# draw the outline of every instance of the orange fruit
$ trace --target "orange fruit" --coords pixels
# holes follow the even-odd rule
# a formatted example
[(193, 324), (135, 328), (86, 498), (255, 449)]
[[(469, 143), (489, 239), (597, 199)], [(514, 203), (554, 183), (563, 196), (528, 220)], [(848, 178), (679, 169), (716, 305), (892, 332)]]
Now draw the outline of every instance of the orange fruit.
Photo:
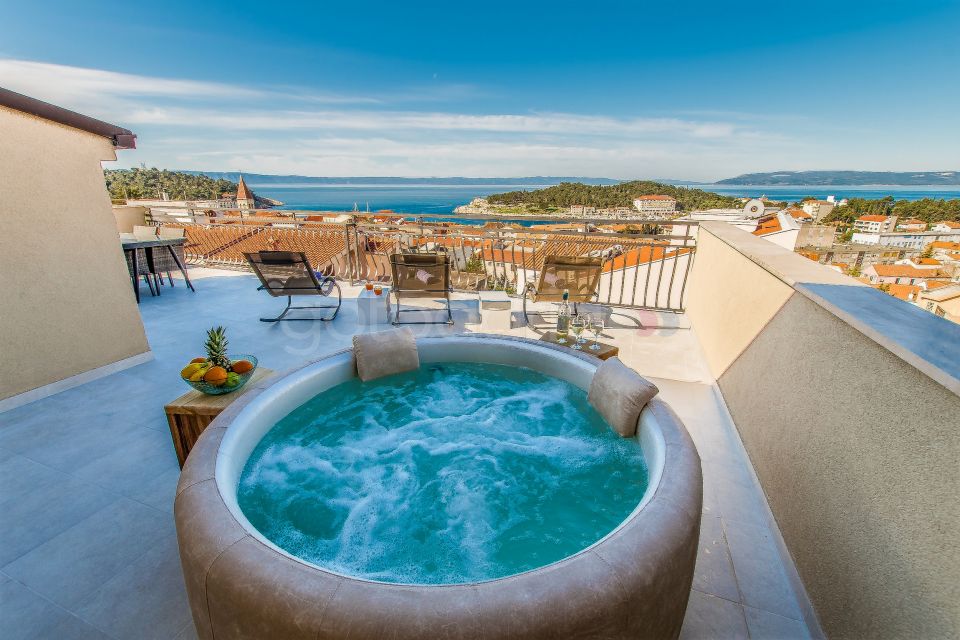
[(239, 360), (231, 364), (233, 372), (240, 374), (243, 374), (247, 373), (253, 369), (253, 365), (249, 361), (243, 360)]
[(227, 372), (223, 367), (215, 366), (209, 369), (203, 376), (204, 381), (215, 386), (221, 386), (227, 381)]
[(204, 363), (208, 360), (207, 359), (202, 357), (198, 357), (191, 360), (190, 364), (197, 363)]

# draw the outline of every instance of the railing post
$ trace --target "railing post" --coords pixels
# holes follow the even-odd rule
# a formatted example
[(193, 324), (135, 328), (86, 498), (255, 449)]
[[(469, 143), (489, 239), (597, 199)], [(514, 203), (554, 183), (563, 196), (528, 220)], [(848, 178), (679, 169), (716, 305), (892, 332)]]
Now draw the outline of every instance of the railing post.
[(347, 261), (347, 269), (349, 276), (349, 282), (352, 287), (355, 283), (353, 261), (351, 256), (350, 233), (350, 228), (354, 227), (354, 235), (356, 238), (356, 217), (352, 216), (350, 221), (345, 226), (345, 246)]

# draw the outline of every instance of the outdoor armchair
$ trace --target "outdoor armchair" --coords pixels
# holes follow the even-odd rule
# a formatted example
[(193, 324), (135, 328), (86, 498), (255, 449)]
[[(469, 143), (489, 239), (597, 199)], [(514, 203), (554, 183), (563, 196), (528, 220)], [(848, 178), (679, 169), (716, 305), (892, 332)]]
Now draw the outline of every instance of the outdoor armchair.
[(530, 324), (527, 312), (527, 301), (528, 297), (535, 303), (540, 301), (557, 302), (562, 301), (562, 295), (565, 290), (569, 292), (568, 301), (574, 305), (574, 312), (578, 302), (592, 302), (597, 300), (603, 257), (554, 256), (546, 256), (542, 269), (539, 272), (536, 283), (527, 282), (523, 294), (523, 312), (525, 323)]
[[(392, 290), (396, 299), (396, 309), (393, 324), (454, 324), (450, 304), (450, 264), (446, 254), (438, 253), (398, 253), (390, 256), (393, 285)], [(406, 298), (419, 298), (442, 299), (446, 302), (447, 320), (438, 321), (400, 322), (400, 312), (425, 311), (422, 309), (401, 309), (401, 300)]]
[[(260, 280), (262, 289), (274, 297), (286, 296), (288, 300), (287, 306), (280, 315), (274, 318), (259, 318), (264, 322), (274, 322), (282, 320), (313, 320), (332, 321), (336, 316), (341, 306), (342, 298), (340, 287), (332, 277), (318, 275), (303, 252), (277, 251), (263, 251), (244, 254), (249, 264)], [(335, 305), (292, 306), (292, 296), (332, 296), (334, 289), (338, 300)], [(286, 318), (287, 313), (295, 309), (334, 309), (332, 316), (317, 318)]]

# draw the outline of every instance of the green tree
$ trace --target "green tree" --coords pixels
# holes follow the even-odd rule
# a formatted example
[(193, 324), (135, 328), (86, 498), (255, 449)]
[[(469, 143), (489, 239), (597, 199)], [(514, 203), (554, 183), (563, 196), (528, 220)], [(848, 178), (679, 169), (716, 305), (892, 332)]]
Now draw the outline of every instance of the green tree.
[(548, 210), (579, 205), (591, 206), (599, 208), (632, 207), (634, 198), (644, 195), (667, 195), (676, 199), (680, 210), (739, 207), (741, 202), (737, 199), (698, 189), (679, 187), (651, 181), (631, 181), (613, 185), (588, 185), (581, 183), (563, 183), (543, 189), (531, 191), (515, 191), (488, 196), (487, 200), (492, 204), (506, 206), (522, 206), (529, 210)]
[(216, 199), (226, 192), (235, 192), (238, 184), (225, 179), (215, 179), (202, 174), (190, 174), (152, 168), (140, 167), (135, 169), (112, 170), (108, 169), (103, 172), (111, 199), (118, 200), (149, 198), (162, 198), (165, 192), (171, 199)]
[(465, 264), (465, 271), (469, 273), (484, 273), (485, 271), (484, 264), (479, 252), (474, 252)]

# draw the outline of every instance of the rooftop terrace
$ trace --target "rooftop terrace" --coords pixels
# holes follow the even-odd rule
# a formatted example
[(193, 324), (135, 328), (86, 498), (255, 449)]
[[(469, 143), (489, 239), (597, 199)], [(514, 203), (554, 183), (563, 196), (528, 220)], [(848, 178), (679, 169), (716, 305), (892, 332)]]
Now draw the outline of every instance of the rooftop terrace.
[[(369, 329), (357, 325), (356, 297), (360, 287), (345, 287), (344, 306), (335, 322), (263, 324), (257, 318), (272, 311), (279, 303), (256, 290), (256, 279), (241, 272), (196, 268), (190, 271), (198, 292), (194, 294), (181, 284), (156, 297), (143, 297), (141, 309), (154, 360), (1, 414), (0, 451), (5, 515), (0, 556), (3, 621), (28, 637), (187, 638), (193, 632), (183, 587), (172, 518), (173, 497), (179, 471), (162, 405), (187, 390), (177, 375), (183, 363), (196, 355), (207, 326), (224, 323), (235, 350), (257, 354), (263, 366), (276, 370), (292, 367), (348, 346), (353, 333)], [(654, 381), (688, 427), (703, 459), (705, 496), (699, 557), (683, 637), (809, 637), (792, 583), (794, 568), (782, 554), (780, 536), (688, 319), (683, 314), (613, 309), (604, 340), (615, 342), (624, 361)], [(415, 327), (420, 336), (479, 331), (477, 297), (462, 293), (453, 302), (455, 325)], [(516, 321), (508, 334), (537, 338), (539, 332)]]
[[(473, 240), (439, 231), (424, 244), (423, 224), (384, 231), (379, 222), (302, 228), (300, 223), (188, 220), (187, 257), (205, 267), (191, 269), (197, 292), (180, 285), (136, 304), (117, 234), (121, 216), (111, 210), (100, 163), (133, 144), (131, 132), (0, 89), (0, 181), (5, 187), (0, 225), (0, 357), (0, 509), (0, 620), (5, 638), (189, 638), (195, 634), (186, 602), (172, 512), (179, 471), (162, 406), (187, 389), (177, 376), (184, 361), (197, 355), (207, 326), (225, 324), (234, 348), (260, 356), (262, 366), (284, 370), (342, 348), (358, 330), (355, 281), (385, 278), (383, 254), (414, 242), (418, 248), (444, 248), (455, 263), (461, 289), (498, 287), (512, 292), (535, 275), (545, 252), (601, 256), (606, 263), (599, 281), (600, 303), (611, 319), (605, 337), (619, 346), (623, 361), (654, 381), (687, 426), (702, 459), (704, 501), (696, 569), (682, 633), (684, 638), (960, 637), (960, 560), (955, 537), (959, 521), (960, 327), (723, 222), (690, 222), (651, 234), (531, 233), (497, 227), (474, 229)], [(256, 319), (279, 311), (280, 302), (257, 291), (251, 275), (208, 268), (238, 264), (243, 246), (303, 250), (343, 283), (348, 297), (336, 322), (265, 325)], [(418, 329), (434, 334), (478, 331), (476, 294), (460, 294), (453, 304), (454, 327)], [(537, 336), (516, 319), (508, 334)], [(143, 210), (123, 213), (144, 222)]]

